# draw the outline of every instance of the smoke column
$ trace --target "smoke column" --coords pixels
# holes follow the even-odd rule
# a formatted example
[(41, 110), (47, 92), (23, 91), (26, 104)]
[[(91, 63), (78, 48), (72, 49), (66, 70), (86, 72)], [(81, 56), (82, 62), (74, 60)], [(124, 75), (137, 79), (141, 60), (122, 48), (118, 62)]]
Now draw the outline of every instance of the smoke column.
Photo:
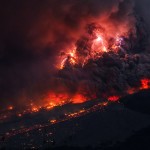
[[(115, 95), (122, 95), (127, 93), (128, 89), (139, 87), (141, 86), (140, 78), (149, 78), (150, 76), (149, 54), (147, 49), (145, 49), (147, 42), (148, 35), (145, 29), (145, 25), (141, 20), (136, 13), (136, 11), (143, 15), (148, 12), (143, 12), (139, 6), (131, 0), (107, 0), (103, 1), (95, 0), (46, 0), (42, 1), (38, 0), (27, 1), (23, 0), (23, 1), (12, 0), (11, 2), (6, 0), (0, 3), (0, 9), (1, 10), (0, 17), (1, 21), (0, 28), (0, 68), (1, 72), (0, 85), (0, 103), (7, 105), (25, 105), (31, 102), (33, 102), (40, 105), (46, 101), (54, 101), (59, 103), (60, 99), (63, 101), (82, 102), (94, 98)], [(105, 34), (107, 48), (109, 47), (108, 40), (113, 41), (118, 35), (122, 37), (123, 41), (121, 45), (121, 50), (116, 52), (112, 51), (102, 53), (100, 58), (93, 59), (96, 55), (91, 54), (92, 45), (91, 41), (97, 38), (95, 33), (96, 29)], [(70, 58), (65, 58), (64, 67), (60, 69), (59, 66), (62, 62), (62, 60), (72, 49), (76, 49), (76, 54), (80, 62), (86, 59), (86, 62), (84, 66), (78, 63), (75, 65), (66, 62)]]

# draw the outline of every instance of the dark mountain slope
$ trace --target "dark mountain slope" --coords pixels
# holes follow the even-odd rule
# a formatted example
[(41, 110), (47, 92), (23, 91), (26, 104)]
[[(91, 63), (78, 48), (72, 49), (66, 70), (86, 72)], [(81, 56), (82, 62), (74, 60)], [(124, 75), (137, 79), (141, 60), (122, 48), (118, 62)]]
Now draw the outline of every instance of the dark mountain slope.
[(143, 113), (150, 114), (150, 90), (144, 90), (142, 91), (141, 91), (132, 95), (129, 95), (121, 99), (120, 102), (124, 104), (125, 106), (126, 107), (132, 110)]

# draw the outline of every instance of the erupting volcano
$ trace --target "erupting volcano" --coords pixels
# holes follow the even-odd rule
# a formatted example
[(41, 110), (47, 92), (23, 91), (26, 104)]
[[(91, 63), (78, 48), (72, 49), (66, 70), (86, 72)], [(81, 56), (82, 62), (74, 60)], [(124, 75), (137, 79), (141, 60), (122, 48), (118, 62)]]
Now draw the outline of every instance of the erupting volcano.
[[(56, 105), (61, 102), (65, 103), (69, 102), (78, 103), (82, 103), (88, 100), (99, 98), (105, 98), (111, 101), (117, 101), (120, 97), (125, 95), (130, 94), (129, 89), (132, 89), (135, 93), (141, 89), (149, 89), (149, 83), (148, 74), (146, 79), (145, 74), (137, 73), (135, 81), (137, 83), (132, 83), (132, 80), (128, 80), (133, 76), (132, 72), (135, 73), (139, 68), (141, 64), (139, 64), (140, 58), (142, 54), (138, 54), (133, 51), (136, 49), (136, 41), (140, 40), (144, 37), (138, 37), (139, 32), (136, 27), (130, 27), (126, 26), (124, 30), (116, 30), (111, 31), (109, 28), (109, 23), (107, 23), (102, 26), (98, 24), (92, 23), (85, 26), (85, 33), (76, 42), (71, 50), (65, 50), (60, 53), (58, 66), (58, 70), (56, 82), (51, 85), (57, 84), (49, 96), (49, 100), (52, 100), (56, 102)], [(146, 36), (144, 32), (143, 32), (139, 35)], [(140, 30), (144, 30), (143, 28)], [(106, 28), (102, 27), (105, 26)]]
[[(37, 5), (34, 9), (35, 1), (29, 2), (25, 1), (19, 2), (12, 0), (9, 5), (5, 1), (0, 7), (2, 11), (0, 43), (0, 65), (1, 69), (0, 90), (0, 121), (4, 123), (12, 119), (14, 116), (18, 118), (25, 118), (28, 114), (34, 117), (38, 114), (45, 114), (49, 111), (48, 118), (48, 123), (40, 125), (43, 129), (46, 126), (64, 122), (73, 118), (77, 118), (103, 109), (114, 103), (118, 104), (121, 98), (142, 91), (150, 89), (150, 63), (149, 36), (146, 22), (142, 18), (138, 13), (137, 5), (135, 1), (129, 0), (86, 0), (52, 0), (36, 1)], [(23, 132), (27, 132), (34, 129), (39, 128), (38, 120), (32, 128), (25, 125), (28, 129), (19, 127), (20, 130), (9, 132), (8, 137), (16, 135)], [(59, 109), (58, 114), (52, 112)]]
[[(39, 12), (39, 15), (36, 22), (37, 29), (33, 29), (35, 23), (32, 23), (30, 30), (27, 30), (27, 37), (32, 40), (30, 49), (39, 49), (37, 46), (41, 48), (41, 52), (31, 54), (31, 56), (26, 52), (27, 57), (30, 56), (31, 60), (28, 61), (33, 62), (32, 66), (24, 70), (29, 71), (29, 75), (23, 71), (18, 74), (21, 81), (25, 79), (26, 83), (22, 86), (17, 82), (12, 82), (11, 78), (4, 72), (3, 77), (10, 81), (10, 88), (16, 86), (16, 90), (8, 89), (8, 92), (2, 93), (2, 98), (7, 100), (6, 105), (8, 109), (20, 106), (29, 109), (34, 112), (36, 112), (43, 108), (50, 109), (56, 106), (61, 106), (68, 103), (82, 103), (91, 100), (101, 98), (107, 99), (109, 101), (118, 101), (120, 97), (136, 92), (140, 90), (149, 88), (149, 79), (150, 77), (148, 61), (149, 57), (149, 53), (144, 49), (146, 44), (148, 35), (144, 24), (134, 12), (134, 4), (131, 0), (125, 1), (116, 0), (115, 2), (105, 3), (88, 1), (85, 5), (80, 6), (81, 2), (78, 1), (70, 2), (63, 1), (60, 5), (60, 10), (58, 11), (51, 9), (50, 13), (47, 9), (47, 14), (44, 21)], [(46, 27), (47, 34), (42, 34), (37, 38), (33, 38), (37, 32), (40, 34), (40, 30), (44, 32), (42, 27)], [(49, 19), (53, 21), (54, 26), (49, 25)], [(13, 70), (18, 69), (18, 66), (14, 65), (12, 67)], [(53, 6), (54, 6), (54, 2), (46, 2)], [(76, 10), (81, 7), (81, 14)], [(45, 23), (44, 25), (39, 23), (40, 20)], [(39, 70), (39, 66), (42, 72), (39, 75)], [(51, 13), (56, 13), (55, 18)], [(50, 53), (48, 57), (46, 55), (46, 53)], [(18, 34), (25, 35), (22, 32)], [(1, 83), (4, 85), (7, 83), (3, 82)], [(40, 64), (38, 67), (35, 63)], [(100, 6), (97, 8), (97, 4)], [(56, 18), (57, 14), (59, 18)], [(22, 100), (24, 104), (22, 106)]]

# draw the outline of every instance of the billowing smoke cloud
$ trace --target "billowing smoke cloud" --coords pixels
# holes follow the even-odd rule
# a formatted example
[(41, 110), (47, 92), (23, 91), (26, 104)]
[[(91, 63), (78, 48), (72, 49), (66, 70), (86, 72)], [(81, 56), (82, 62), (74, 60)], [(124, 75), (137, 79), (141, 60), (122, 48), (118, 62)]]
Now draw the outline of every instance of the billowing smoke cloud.
[[(31, 100), (42, 100), (51, 91), (56, 91), (56, 93), (69, 92), (71, 96), (80, 91), (83, 95), (97, 95), (101, 96), (110, 90), (110, 94), (118, 93), (122, 93), (126, 91), (128, 87), (138, 86), (140, 77), (145, 76), (149, 76), (149, 55), (139, 54), (132, 54), (120, 56), (113, 53), (104, 54), (101, 59), (87, 63), (83, 68), (81, 67), (65, 68), (58, 72), (57, 65), (59, 62), (59, 57), (61, 53), (69, 49), (73, 45), (77, 44), (76, 42), (85, 34), (87, 25), (92, 23), (100, 25), (107, 30), (107, 34), (110, 38), (117, 32), (129, 33), (130, 31), (134, 37), (135, 35), (137, 21), (134, 12), (134, 4), (132, 0), (101, 0), (103, 1), (97, 0), (45, 0), (43, 1), (39, 0), (25, 1), (27, 0), (19, 1), (15, 0), (9, 1), (7, 0), (0, 3), (0, 18), (1, 22), (0, 27), (0, 68), (1, 72), (0, 81), (0, 96), (1, 100), (0, 103), (13, 104), (23, 104)], [(138, 44), (141, 39), (135, 38), (137, 39), (132, 41)], [(140, 35), (146, 35), (140, 29)]]

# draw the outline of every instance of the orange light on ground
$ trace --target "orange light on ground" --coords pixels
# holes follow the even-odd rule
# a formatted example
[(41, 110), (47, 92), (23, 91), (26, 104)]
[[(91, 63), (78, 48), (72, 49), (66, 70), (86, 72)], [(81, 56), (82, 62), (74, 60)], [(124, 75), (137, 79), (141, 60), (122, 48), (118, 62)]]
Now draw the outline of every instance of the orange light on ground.
[(57, 120), (56, 119), (52, 119), (51, 121), (50, 119), (50, 123), (53, 124), (57, 122)]
[(85, 96), (84, 98), (84, 96), (80, 94), (77, 94), (71, 99), (74, 104), (81, 103), (85, 102), (87, 100)]
[(38, 112), (40, 110), (36, 107), (33, 107), (32, 110), (32, 112)]
[(108, 106), (108, 102), (104, 102), (100, 105), (104, 106)]
[(57, 106), (58, 105), (52, 102), (50, 102), (46, 107), (47, 110), (50, 110)]

